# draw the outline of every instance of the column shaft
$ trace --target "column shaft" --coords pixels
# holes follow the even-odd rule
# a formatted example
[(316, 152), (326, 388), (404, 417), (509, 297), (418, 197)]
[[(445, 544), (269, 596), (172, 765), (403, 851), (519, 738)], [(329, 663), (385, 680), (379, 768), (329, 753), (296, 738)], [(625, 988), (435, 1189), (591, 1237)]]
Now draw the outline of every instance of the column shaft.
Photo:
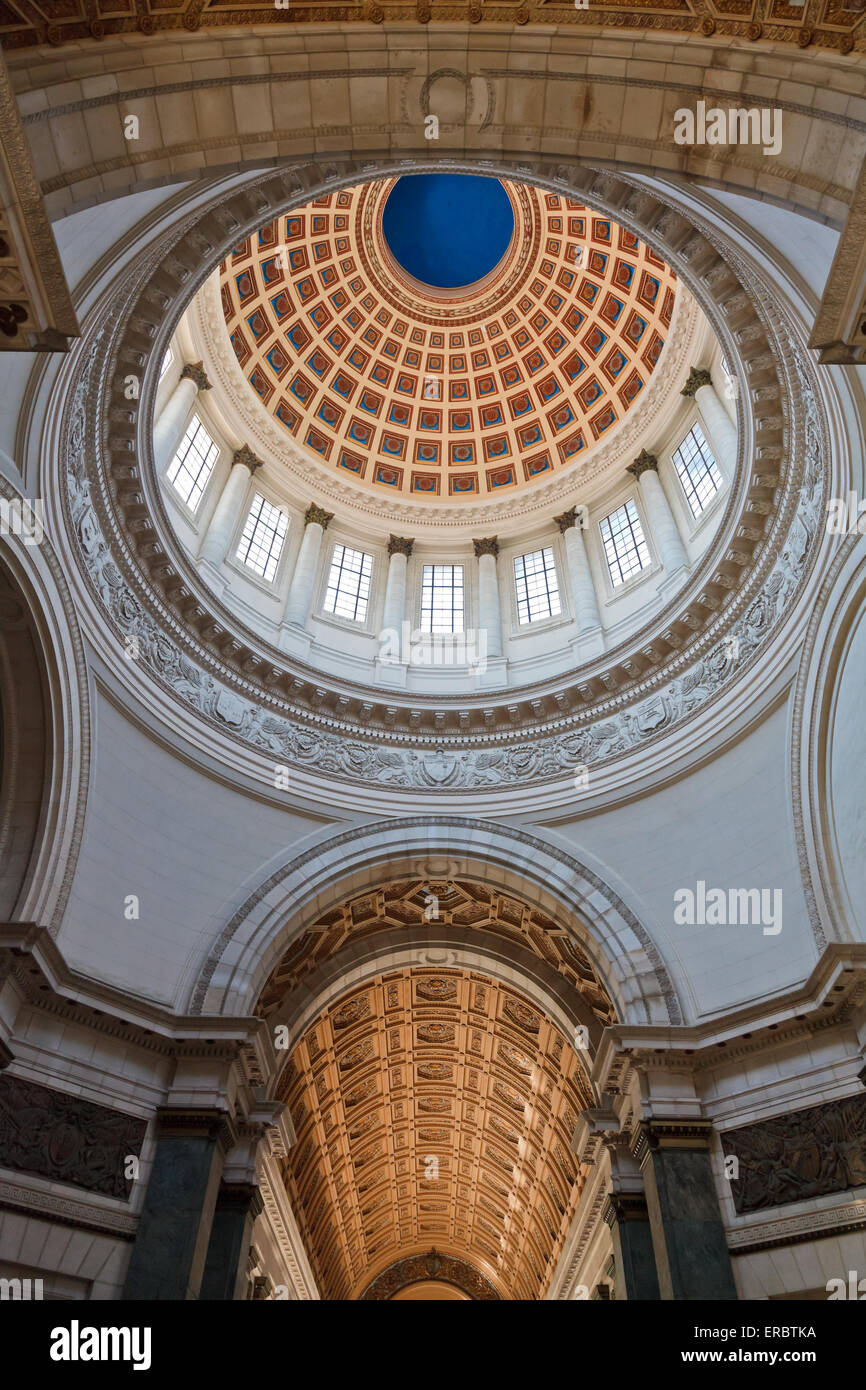
[(694, 398), (700, 413), (706, 437), (723, 476), (728, 482), (733, 479), (736, 466), (738, 441), (737, 430), (711, 383), (697, 388)]
[(687, 564), (687, 555), (672, 511), (656, 470), (647, 467), (639, 474), (639, 484), (650, 529), (662, 563), (667, 573), (671, 574)]
[(660, 1295), (651, 1230), (646, 1200), (643, 1196), (613, 1194), (608, 1198), (604, 1217), (611, 1229), (614, 1251), (616, 1275), (615, 1280), (615, 1296), (617, 1300), (645, 1301), (660, 1300)]
[(501, 659), (503, 651), (500, 602), (496, 560), (498, 545), (495, 538), (475, 542), (475, 551), (477, 559), (479, 628), (486, 633), (487, 654), (490, 659)]
[(641, 1162), (661, 1299), (682, 1301), (738, 1299), (708, 1152), (711, 1127), (706, 1121), (652, 1120), (641, 1124), (634, 1151)]
[(250, 476), (250, 469), (242, 462), (234, 462), (213, 513), (201, 548), (200, 557), (218, 565), (224, 558), (245, 497)]
[(194, 381), (188, 378), (180, 380), (169, 398), (155, 423), (153, 433), (153, 446), (155, 462), (158, 472), (162, 472), (172, 459), (184, 434), (191, 409), (198, 393), (198, 389)]
[(122, 1297), (126, 1300), (182, 1300), (198, 1298), (210, 1236), (219, 1183), (230, 1138), (228, 1118), (219, 1111), (173, 1111), (166, 1109), (158, 1113), (156, 1152)]
[(565, 528), (564, 539), (569, 577), (576, 623), (581, 632), (599, 627), (601, 622), (596, 592), (591, 572), (582, 530), (577, 524)]
[(306, 525), (292, 580), (286, 607), (285, 620), (304, 627), (310, 612), (320, 552), (324, 535), (324, 528), (319, 522), (311, 521)]
[(246, 1265), (256, 1216), (262, 1211), (263, 1203), (258, 1187), (251, 1184), (223, 1183), (218, 1193), (200, 1296), (201, 1300), (233, 1301), (244, 1299), (247, 1279)]
[(391, 536), (389, 543), (389, 562), (383, 611), (382, 627), (384, 631), (394, 631), (400, 636), (405, 615), (408, 558), (412, 550), (412, 541)]

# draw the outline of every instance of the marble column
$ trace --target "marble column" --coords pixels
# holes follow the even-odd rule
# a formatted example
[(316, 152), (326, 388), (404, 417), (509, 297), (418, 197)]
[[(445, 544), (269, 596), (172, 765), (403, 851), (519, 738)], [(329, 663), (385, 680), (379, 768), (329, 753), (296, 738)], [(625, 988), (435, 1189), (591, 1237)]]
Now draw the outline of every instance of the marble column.
[(300, 627), (304, 627), (310, 612), (324, 533), (333, 515), (312, 503), (305, 513), (305, 528), (290, 587), (284, 620)]
[(737, 430), (715, 389), (710, 372), (706, 369), (693, 367), (681, 395), (694, 399), (699, 411), (704, 433), (713, 455), (725, 480), (730, 482), (735, 475), (738, 446), (738, 435)]
[(606, 1200), (602, 1217), (611, 1230), (615, 1262), (615, 1300), (636, 1301), (660, 1300), (660, 1294), (651, 1229), (646, 1199), (643, 1195), (611, 1193)]
[(499, 550), (497, 537), (473, 540), (474, 549), (477, 559), (479, 628), (487, 634), (487, 655), (492, 661), (501, 658), (503, 653), (500, 602), (496, 561)]
[(645, 513), (654, 542), (666, 573), (670, 575), (687, 565), (687, 556), (674, 516), (658, 475), (658, 462), (656, 456), (643, 449), (640, 455), (627, 469), (639, 482)]
[(210, 520), (199, 557), (217, 566), (225, 557), (247, 490), (249, 479), (263, 463), (252, 452), (246, 444), (233, 454), (231, 468)]
[(654, 1118), (640, 1123), (633, 1144), (634, 1155), (641, 1165), (661, 1299), (683, 1301), (738, 1299), (708, 1151), (713, 1128), (707, 1120)]
[(384, 603), (382, 626), (383, 631), (394, 631), (401, 637), (405, 611), (408, 561), (413, 549), (413, 539), (398, 537), (391, 535), (388, 544), (389, 562)]
[(157, 1113), (155, 1155), (122, 1296), (124, 1300), (182, 1300), (198, 1298), (209, 1244), (216, 1201), (225, 1158), (234, 1141), (234, 1129), (226, 1112), (215, 1109), (163, 1109)]
[(185, 433), (190, 413), (199, 391), (210, 390), (211, 386), (201, 362), (184, 365), (178, 383), (155, 422), (153, 432), (153, 452), (157, 469), (160, 473), (171, 461)]
[(244, 1298), (247, 1284), (247, 1264), (255, 1219), (264, 1207), (259, 1187), (252, 1183), (229, 1183), (223, 1182), (218, 1193), (200, 1294), (200, 1300), (236, 1301)]
[(564, 539), (568, 572), (576, 624), (579, 632), (591, 631), (600, 627), (601, 622), (597, 598), (584, 542), (582, 520), (584, 513), (580, 508), (573, 508), (554, 518)]

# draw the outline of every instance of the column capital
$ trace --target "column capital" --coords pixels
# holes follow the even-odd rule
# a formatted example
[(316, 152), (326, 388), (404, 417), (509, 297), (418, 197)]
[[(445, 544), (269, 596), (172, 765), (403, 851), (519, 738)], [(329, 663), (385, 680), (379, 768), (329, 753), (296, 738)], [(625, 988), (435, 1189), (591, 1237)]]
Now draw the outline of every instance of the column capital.
[(305, 526), (314, 523), (320, 525), (323, 529), (327, 529), (330, 520), (333, 519), (333, 514), (327, 512), (316, 504), (312, 502), (305, 512), (304, 521)]
[(388, 555), (401, 554), (410, 557), (412, 554), (414, 542), (414, 538), (407, 538), (390, 535), (388, 543)]
[(560, 531), (563, 534), (571, 528), (583, 529), (583, 518), (585, 514), (585, 508), (582, 506), (576, 506), (554, 517), (553, 519)]
[(698, 389), (703, 386), (712, 385), (712, 379), (710, 371), (705, 368), (692, 367), (685, 385), (680, 394), (686, 397), (694, 397)]
[(632, 1141), (632, 1152), (637, 1161), (642, 1161), (650, 1152), (662, 1149), (676, 1149), (709, 1150), (713, 1129), (710, 1120), (669, 1118), (640, 1121)]
[(253, 476), (257, 469), (263, 466), (263, 461), (256, 457), (247, 444), (243, 444), (239, 449), (234, 452), (232, 460), (232, 465), (241, 464), (247, 467)]
[(225, 1211), (235, 1211), (255, 1217), (262, 1212), (264, 1205), (260, 1189), (257, 1184), (249, 1183), (235, 1183), (223, 1181), (218, 1191), (217, 1200), (218, 1206)]
[(156, 1113), (156, 1138), (203, 1138), (213, 1140), (217, 1143), (224, 1154), (229, 1152), (236, 1142), (237, 1137), (236, 1126), (228, 1112), (209, 1108), (176, 1108), (168, 1106), (159, 1108)]
[(658, 461), (656, 456), (645, 449), (643, 449), (638, 457), (634, 460), (633, 464), (628, 467), (626, 471), (631, 474), (638, 480), (643, 473), (649, 470), (658, 471)]
[(648, 1218), (648, 1211), (646, 1197), (641, 1193), (626, 1194), (620, 1193), (610, 1193), (605, 1200), (602, 1212), (602, 1218), (609, 1227), (625, 1222), (636, 1221), (646, 1222)]
[(180, 380), (192, 380), (199, 391), (212, 389), (212, 385), (208, 379), (203, 366), (203, 361), (195, 363), (187, 363), (183, 368), (180, 376)]
[(499, 554), (499, 545), (497, 537), (492, 537), (473, 540), (474, 550), (475, 556), (479, 558), (484, 555), (491, 555), (495, 557)]

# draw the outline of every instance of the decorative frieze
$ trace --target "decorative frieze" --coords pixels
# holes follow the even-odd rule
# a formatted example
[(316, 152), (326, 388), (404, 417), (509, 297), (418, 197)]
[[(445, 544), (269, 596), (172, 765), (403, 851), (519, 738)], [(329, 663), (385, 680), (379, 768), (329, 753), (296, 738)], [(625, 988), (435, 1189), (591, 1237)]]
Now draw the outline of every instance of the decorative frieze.
[(437, 1253), (434, 1248), (428, 1254), (411, 1256), (392, 1265), (377, 1277), (362, 1296), (362, 1301), (388, 1301), (403, 1288), (415, 1283), (436, 1280), (455, 1286), (466, 1292), (473, 1301), (498, 1301), (501, 1297), (493, 1285), (472, 1265), (455, 1257)]
[(789, 1113), (721, 1134), (724, 1156), (735, 1158), (737, 1175), (730, 1181), (731, 1192), (738, 1215), (814, 1198), (866, 1185), (866, 1096), (859, 1095)]
[(9, 1074), (0, 1075), (0, 1167), (30, 1173), (127, 1201), (134, 1183), (126, 1176), (128, 1156), (139, 1157), (147, 1125), (145, 1120)]

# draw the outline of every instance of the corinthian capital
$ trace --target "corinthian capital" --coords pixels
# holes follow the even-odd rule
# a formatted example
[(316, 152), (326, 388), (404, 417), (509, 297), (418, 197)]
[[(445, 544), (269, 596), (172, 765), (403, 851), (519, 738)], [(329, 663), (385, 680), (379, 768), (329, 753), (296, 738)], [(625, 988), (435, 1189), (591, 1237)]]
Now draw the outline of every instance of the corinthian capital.
[(263, 462), (259, 459), (254, 454), (247, 444), (245, 444), (233, 454), (232, 465), (241, 464), (247, 467), (253, 476), (257, 469), (263, 466)]
[(390, 535), (388, 545), (388, 552), (389, 556), (395, 554), (402, 554), (408, 557), (412, 555), (414, 542), (414, 538), (404, 538)]
[(489, 537), (491, 538), (473, 539), (475, 557), (480, 557), (488, 554), (496, 557), (499, 552), (499, 546), (497, 537)]
[(627, 469), (628, 473), (632, 474), (635, 478), (639, 479), (644, 472), (648, 470), (658, 471), (658, 461), (655, 455), (643, 449), (640, 454)]
[(211, 389), (211, 385), (204, 370), (202, 361), (195, 363), (189, 363), (184, 366), (180, 378), (182, 380), (188, 379), (193, 381), (199, 391)]
[(328, 524), (333, 517), (333, 514), (327, 512), (316, 504), (312, 503), (307, 510), (304, 518), (305, 526), (311, 523), (319, 524), (323, 529), (327, 529)]
[(707, 385), (712, 385), (712, 379), (710, 371), (705, 368), (700, 368), (692, 367), (685, 385), (680, 394), (686, 397), (694, 397), (698, 389)]
[(582, 510), (576, 506), (553, 518), (562, 534), (570, 529), (577, 526), (582, 526), (583, 522), (578, 520), (579, 516), (582, 516)]

